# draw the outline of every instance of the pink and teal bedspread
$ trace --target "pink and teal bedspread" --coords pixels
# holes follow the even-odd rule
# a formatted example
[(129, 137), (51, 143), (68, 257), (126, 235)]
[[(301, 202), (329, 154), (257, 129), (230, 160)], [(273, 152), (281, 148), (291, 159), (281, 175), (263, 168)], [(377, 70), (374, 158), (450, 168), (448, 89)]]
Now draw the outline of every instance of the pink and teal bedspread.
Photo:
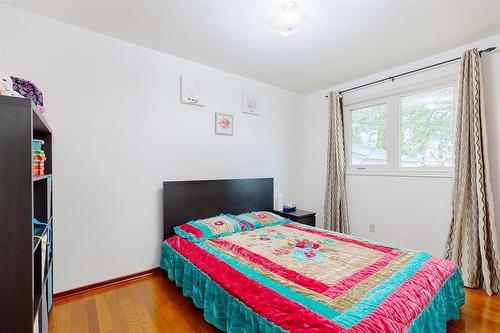
[(289, 223), (236, 233), (195, 243), (176, 235), (166, 240), (163, 244), (161, 267), (168, 272), (168, 277), (183, 289), (184, 295), (192, 298), (196, 306), (204, 309), (205, 319), (220, 329), (229, 332), (305, 332), (446, 332), (446, 320), (458, 318), (458, 309), (464, 302), (463, 284), (460, 272), (452, 262), (437, 258), (423, 252), (411, 251), (294, 223)]

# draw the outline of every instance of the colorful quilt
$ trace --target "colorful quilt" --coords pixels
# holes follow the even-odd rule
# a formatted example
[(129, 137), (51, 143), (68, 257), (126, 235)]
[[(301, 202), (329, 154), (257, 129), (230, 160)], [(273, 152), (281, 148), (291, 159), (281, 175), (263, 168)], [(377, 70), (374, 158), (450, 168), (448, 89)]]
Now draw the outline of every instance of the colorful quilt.
[(458, 309), (464, 302), (463, 284), (460, 272), (452, 262), (437, 258), (425, 253), (398, 248), (295, 223), (291, 223), (235, 233), (230, 235), (195, 243), (178, 236), (173, 236), (164, 242), (161, 267), (167, 271), (169, 277), (182, 287), (185, 295), (193, 298), (195, 305), (204, 309), (205, 318), (220, 329), (230, 332), (403, 332), (445, 332), (447, 319), (458, 319)]

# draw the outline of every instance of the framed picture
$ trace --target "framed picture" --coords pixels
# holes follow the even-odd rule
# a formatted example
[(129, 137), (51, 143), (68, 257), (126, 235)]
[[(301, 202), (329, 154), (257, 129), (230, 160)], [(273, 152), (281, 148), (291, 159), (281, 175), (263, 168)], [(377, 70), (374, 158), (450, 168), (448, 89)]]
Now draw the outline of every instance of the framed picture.
[(220, 113), (215, 113), (215, 134), (232, 136), (233, 134), (233, 115), (229, 115)]
[(206, 96), (205, 85), (200, 80), (192, 78), (181, 76), (181, 102), (187, 104), (195, 105), (200, 106), (204, 106), (206, 101), (205, 102)]
[(243, 91), (242, 94), (242, 112), (245, 113), (249, 114), (258, 115), (259, 113), (259, 95), (255, 93), (247, 91)]

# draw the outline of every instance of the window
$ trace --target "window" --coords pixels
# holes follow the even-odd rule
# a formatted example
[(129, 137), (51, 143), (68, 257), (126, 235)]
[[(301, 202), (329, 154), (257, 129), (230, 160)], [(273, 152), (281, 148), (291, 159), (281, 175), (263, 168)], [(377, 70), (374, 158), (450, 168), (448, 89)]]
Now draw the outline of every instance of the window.
[(352, 165), (383, 165), (387, 163), (386, 129), (387, 127), (387, 104), (380, 104), (352, 110), (351, 113), (352, 124), (351, 137), (352, 145), (351, 156), (351, 161)]
[(345, 108), (346, 130), (346, 154), (350, 171), (356, 173), (376, 172), (404, 173), (408, 172), (417, 174), (430, 172), (444, 174), (450, 174), (453, 163), (454, 92), (453, 85), (446, 85), (425, 90), (395, 95), (367, 102), (349, 105)]
[(401, 153), (400, 164), (402, 167), (451, 168), (452, 164), (453, 109), (453, 87), (442, 88), (417, 94), (401, 97)]

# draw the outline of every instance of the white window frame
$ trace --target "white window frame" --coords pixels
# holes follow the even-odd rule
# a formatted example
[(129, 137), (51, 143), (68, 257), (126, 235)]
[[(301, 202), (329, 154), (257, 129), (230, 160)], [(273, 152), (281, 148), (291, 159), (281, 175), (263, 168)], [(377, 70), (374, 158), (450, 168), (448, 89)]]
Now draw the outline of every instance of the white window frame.
[[(403, 87), (381, 94), (371, 96), (350, 101), (345, 104), (343, 109), (344, 123), (344, 134), (347, 175), (373, 176), (375, 175), (384, 176), (427, 177), (452, 178), (453, 167), (445, 168), (428, 168), (402, 167), (400, 164), (401, 137), (400, 139), (401, 123), (401, 98), (417, 94), (451, 86), (454, 88), (453, 105), (453, 110), (455, 114), (456, 102), (456, 77), (454, 76), (438, 80), (434, 80), (415, 85)], [(386, 132), (387, 136), (386, 140), (387, 146), (387, 164), (383, 165), (352, 165), (352, 145), (351, 138), (352, 120), (351, 115), (353, 110), (380, 104), (387, 104), (387, 128)], [(453, 115), (453, 123), (456, 119)]]

